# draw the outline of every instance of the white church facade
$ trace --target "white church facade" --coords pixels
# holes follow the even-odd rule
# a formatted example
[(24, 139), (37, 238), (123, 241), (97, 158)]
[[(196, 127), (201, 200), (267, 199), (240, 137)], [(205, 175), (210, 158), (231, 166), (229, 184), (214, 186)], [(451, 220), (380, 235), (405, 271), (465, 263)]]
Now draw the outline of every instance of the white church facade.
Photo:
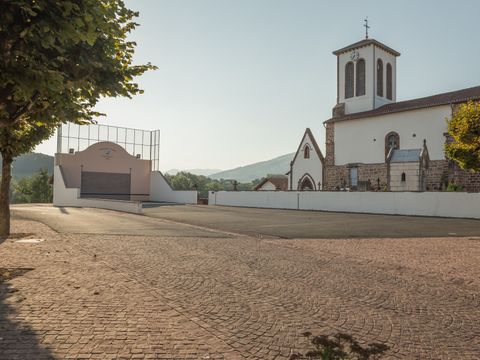
[[(480, 86), (407, 101), (396, 102), (396, 80), (397, 58), (400, 53), (373, 39), (366, 39), (333, 52), (337, 59), (337, 102), (332, 112), (332, 117), (324, 122), (326, 133), (326, 151), (325, 158), (319, 151), (318, 156), (322, 161), (308, 161), (297, 153), (291, 166), (289, 190), (306, 190), (298, 180), (308, 175), (314, 185), (313, 190), (338, 190), (347, 188), (354, 190), (427, 191), (443, 190), (451, 182), (461, 186), (465, 191), (480, 191), (480, 175), (461, 170), (453, 162), (446, 159), (444, 152), (444, 144), (448, 140), (446, 118), (451, 117), (457, 105), (471, 100), (475, 101), (480, 100)], [(309, 129), (301, 142), (308, 138), (309, 144), (316, 143)]]

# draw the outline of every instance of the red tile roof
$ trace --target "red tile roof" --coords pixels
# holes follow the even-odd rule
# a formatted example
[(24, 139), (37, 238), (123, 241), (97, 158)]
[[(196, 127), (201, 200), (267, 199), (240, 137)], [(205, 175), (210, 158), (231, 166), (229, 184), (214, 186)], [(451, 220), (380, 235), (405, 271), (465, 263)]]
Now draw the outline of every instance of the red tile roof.
[(382, 115), (431, 107), (454, 104), (465, 102), (472, 100), (480, 100), (480, 86), (440, 94), (427, 97), (404, 101), (387, 104), (373, 110), (349, 114), (338, 117), (334, 117), (324, 122), (326, 123), (357, 119)]

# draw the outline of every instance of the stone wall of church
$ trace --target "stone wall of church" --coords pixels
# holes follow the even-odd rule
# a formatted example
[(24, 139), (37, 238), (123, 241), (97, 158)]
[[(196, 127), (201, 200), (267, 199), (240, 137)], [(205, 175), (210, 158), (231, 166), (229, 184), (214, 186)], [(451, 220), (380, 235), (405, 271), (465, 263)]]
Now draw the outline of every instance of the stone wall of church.
[(480, 192), (480, 174), (476, 174), (465, 170), (463, 170), (453, 163), (446, 160), (441, 161), (430, 161), (428, 170), (427, 171), (427, 190), (432, 191), (440, 191), (445, 190), (450, 182), (461, 186), (462, 191), (475, 192)]
[(461, 185), (462, 191), (475, 192), (480, 192), (480, 173), (474, 173), (460, 169), (458, 166), (454, 165), (452, 170), (450, 172), (450, 181), (456, 184)]
[(327, 123), (326, 126), (326, 145), (325, 164), (327, 167), (330, 166), (334, 166), (335, 164), (334, 154), (335, 150), (335, 132), (334, 123)]
[[(355, 166), (358, 170), (358, 182), (370, 182), (371, 190), (386, 189), (387, 183), (387, 164), (383, 163), (378, 164), (356, 164)], [(325, 169), (325, 190), (329, 190), (331, 191), (338, 190), (344, 186), (349, 187), (349, 169), (351, 166), (346, 165), (344, 166), (327, 166)]]
[(348, 186), (348, 168), (345, 166), (325, 166), (325, 177), (324, 190), (331, 191), (338, 190), (344, 186)]
[(378, 164), (360, 164), (357, 166), (358, 170), (358, 181), (370, 181), (372, 191), (373, 190), (379, 190), (386, 189), (387, 185), (387, 163), (380, 163)]
[(426, 171), (426, 187), (427, 191), (440, 191), (446, 188), (448, 184), (449, 174), (449, 168), (447, 160), (433, 160), (428, 163), (428, 168)]

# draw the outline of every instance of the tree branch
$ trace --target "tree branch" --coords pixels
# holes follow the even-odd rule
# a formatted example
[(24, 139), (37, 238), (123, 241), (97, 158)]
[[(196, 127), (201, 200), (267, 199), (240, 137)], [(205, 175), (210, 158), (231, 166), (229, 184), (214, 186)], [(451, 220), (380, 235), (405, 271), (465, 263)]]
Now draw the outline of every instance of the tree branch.
[(28, 103), (23, 106), (18, 108), (6, 121), (0, 121), (0, 129), (15, 125), (19, 122), (20, 122), (22, 117), (28, 113), (31, 110), (35, 103), (39, 95), (39, 91), (35, 91), (34, 95), (32, 97), (28, 102)]

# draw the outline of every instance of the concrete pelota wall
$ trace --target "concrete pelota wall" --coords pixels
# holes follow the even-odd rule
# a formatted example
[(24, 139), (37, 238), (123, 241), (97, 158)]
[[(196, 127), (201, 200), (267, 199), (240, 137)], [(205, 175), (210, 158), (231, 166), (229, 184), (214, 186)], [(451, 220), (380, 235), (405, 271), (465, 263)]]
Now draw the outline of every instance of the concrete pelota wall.
[(55, 155), (55, 164), (61, 166), (65, 177), (65, 182), (68, 188), (81, 188), (81, 172), (93, 172), (127, 174), (131, 174), (131, 183), (130, 194), (135, 194), (134, 198), (140, 200), (148, 200), (150, 182), (151, 161), (139, 159), (129, 154), (124, 148), (117, 144), (110, 142), (99, 142), (92, 145), (83, 151), (70, 154), (59, 153)]
[(164, 202), (168, 202), (186, 204), (197, 204), (197, 191), (181, 191), (173, 190), (170, 185), (166, 180), (161, 172), (152, 172), (150, 175), (150, 201)]
[(53, 205), (59, 207), (87, 207), (105, 209), (140, 214), (143, 212), (141, 202), (135, 201), (107, 200), (105, 199), (92, 199), (80, 198), (80, 188), (67, 188), (61, 171), (58, 165), (54, 167), (54, 182)]
[(238, 206), (260, 208), (294, 209), (305, 210), (333, 211), (344, 212), (427, 216), (442, 217), (475, 218), (480, 219), (480, 193), (429, 192), (329, 192), (325, 191), (315, 192), (299, 192), (295, 191), (281, 192), (256, 192), (250, 191), (231, 192), (222, 191), (209, 193), (209, 205)]

